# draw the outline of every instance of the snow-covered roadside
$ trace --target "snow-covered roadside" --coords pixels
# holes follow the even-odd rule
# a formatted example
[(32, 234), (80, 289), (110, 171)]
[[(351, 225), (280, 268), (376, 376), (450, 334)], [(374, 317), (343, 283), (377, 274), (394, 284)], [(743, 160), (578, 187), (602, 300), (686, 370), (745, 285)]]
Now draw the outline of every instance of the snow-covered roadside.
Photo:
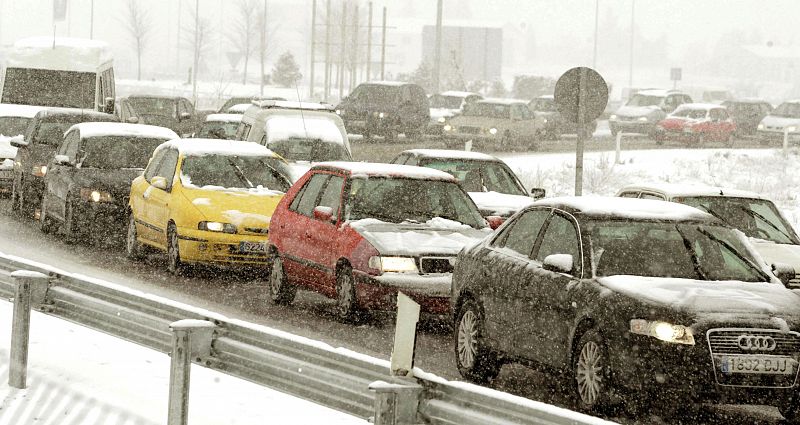
[[(114, 424), (156, 425), (166, 423), (170, 359), (166, 355), (78, 325), (36, 312), (32, 313), (28, 377), (28, 389), (17, 390), (7, 386), (12, 304), (2, 301), (0, 305), (0, 425), (51, 424), (89, 425)], [(367, 424), (364, 420), (199, 366), (192, 365), (189, 424), (262, 424), (269, 423), (292, 424)]]
[[(595, 195), (614, 195), (622, 186), (651, 182), (702, 184), (746, 190), (764, 194), (774, 201), (795, 228), (800, 230), (800, 201), (798, 197), (800, 180), (800, 150), (792, 149), (785, 158), (781, 150), (769, 149), (662, 149), (622, 151), (620, 164), (614, 164), (615, 152), (590, 152), (585, 155), (584, 172), (584, 194)], [(571, 195), (574, 191), (575, 153), (534, 154), (523, 155), (515, 154), (498, 155), (517, 173), (526, 188), (541, 187), (547, 189), (547, 196)]]

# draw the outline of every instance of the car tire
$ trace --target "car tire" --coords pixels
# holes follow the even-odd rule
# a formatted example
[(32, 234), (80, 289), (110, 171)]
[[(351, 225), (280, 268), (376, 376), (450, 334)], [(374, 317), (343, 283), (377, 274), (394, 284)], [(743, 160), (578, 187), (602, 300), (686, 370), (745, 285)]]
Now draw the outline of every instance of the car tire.
[(723, 142), (726, 148), (733, 148), (735, 143), (735, 139), (734, 134), (730, 133), (727, 137)]
[(483, 314), (477, 303), (473, 299), (468, 299), (461, 306), (456, 317), (454, 337), (455, 359), (460, 374), (465, 378), (475, 383), (483, 385), (491, 383), (499, 374), (502, 364), (495, 353), (488, 348), (483, 340), (485, 331)]
[(272, 256), (268, 283), (269, 299), (272, 304), (279, 305), (290, 305), (293, 301), (296, 295), (296, 287), (289, 283), (279, 254), (276, 251)]
[(76, 229), (75, 223), (74, 210), (74, 206), (73, 202), (68, 200), (66, 204), (65, 209), (64, 220), (62, 224), (62, 230), (65, 236), (65, 241), (70, 244), (78, 243), (78, 233)]
[(573, 385), (577, 407), (580, 411), (589, 412), (596, 412), (609, 404), (610, 390), (608, 358), (606, 344), (601, 334), (595, 329), (591, 329), (581, 335), (574, 354), (572, 363)]
[(360, 314), (356, 297), (355, 282), (351, 266), (345, 265), (338, 268), (336, 274), (336, 311), (338, 319), (348, 322), (353, 322), (357, 320)]
[(126, 232), (126, 257), (132, 260), (141, 260), (144, 256), (144, 247), (138, 239), (138, 233), (136, 229), (135, 217), (132, 212), (130, 212)]
[(181, 260), (180, 255), (179, 239), (176, 227), (174, 223), (169, 223), (167, 230), (167, 268), (170, 273), (174, 275), (181, 275), (185, 274), (186, 266)]
[(55, 228), (55, 224), (54, 224), (52, 219), (48, 217), (45, 205), (45, 197), (43, 194), (40, 210), (39, 224), (39, 228), (43, 234), (48, 234), (52, 233)]

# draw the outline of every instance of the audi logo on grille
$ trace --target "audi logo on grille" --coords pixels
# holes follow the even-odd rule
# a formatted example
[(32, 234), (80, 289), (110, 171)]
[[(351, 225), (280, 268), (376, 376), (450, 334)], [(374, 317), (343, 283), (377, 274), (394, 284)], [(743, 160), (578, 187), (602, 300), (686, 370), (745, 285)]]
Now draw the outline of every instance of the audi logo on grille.
[(746, 335), (741, 335), (738, 339), (738, 345), (742, 350), (749, 351), (774, 351), (777, 345), (777, 343), (772, 337), (768, 336)]

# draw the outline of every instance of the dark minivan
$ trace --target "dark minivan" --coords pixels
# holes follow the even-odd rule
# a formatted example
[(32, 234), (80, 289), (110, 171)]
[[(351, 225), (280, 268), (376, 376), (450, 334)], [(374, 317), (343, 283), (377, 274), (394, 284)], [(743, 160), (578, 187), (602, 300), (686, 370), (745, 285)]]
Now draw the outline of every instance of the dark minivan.
[(336, 111), (342, 118), (349, 133), (362, 134), (365, 139), (370, 139), (372, 135), (382, 135), (388, 140), (393, 140), (398, 133), (403, 133), (407, 137), (416, 137), (422, 134), (430, 119), (430, 113), (428, 99), (423, 88), (416, 84), (400, 82), (381, 82), (361, 83), (336, 107)]
[(754, 100), (729, 100), (722, 103), (727, 109), (736, 125), (736, 136), (751, 136), (756, 134), (758, 124), (768, 115), (772, 112), (773, 108), (771, 104), (762, 100), (752, 99)]
[(61, 108), (48, 108), (37, 113), (29, 124), (23, 137), (17, 136), (11, 139), (11, 145), (18, 148), (15, 163), (14, 177), (12, 185), (12, 198), (11, 207), (13, 211), (26, 215), (32, 215), (41, 202), (41, 197), (44, 187), (44, 177), (47, 172), (48, 164), (62, 140), (65, 131), (75, 124), (85, 122), (117, 122), (118, 118), (114, 115), (83, 109)]

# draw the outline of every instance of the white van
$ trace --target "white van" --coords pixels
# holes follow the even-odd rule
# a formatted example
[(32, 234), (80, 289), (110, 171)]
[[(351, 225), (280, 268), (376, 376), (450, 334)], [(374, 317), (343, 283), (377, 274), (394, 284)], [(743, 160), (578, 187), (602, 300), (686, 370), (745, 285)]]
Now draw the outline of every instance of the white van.
[(35, 37), (18, 40), (8, 54), (0, 76), (0, 103), (35, 105), (39, 106), (89, 109), (110, 113), (114, 113), (115, 85), (112, 56), (106, 42), (85, 39), (52, 37)]

